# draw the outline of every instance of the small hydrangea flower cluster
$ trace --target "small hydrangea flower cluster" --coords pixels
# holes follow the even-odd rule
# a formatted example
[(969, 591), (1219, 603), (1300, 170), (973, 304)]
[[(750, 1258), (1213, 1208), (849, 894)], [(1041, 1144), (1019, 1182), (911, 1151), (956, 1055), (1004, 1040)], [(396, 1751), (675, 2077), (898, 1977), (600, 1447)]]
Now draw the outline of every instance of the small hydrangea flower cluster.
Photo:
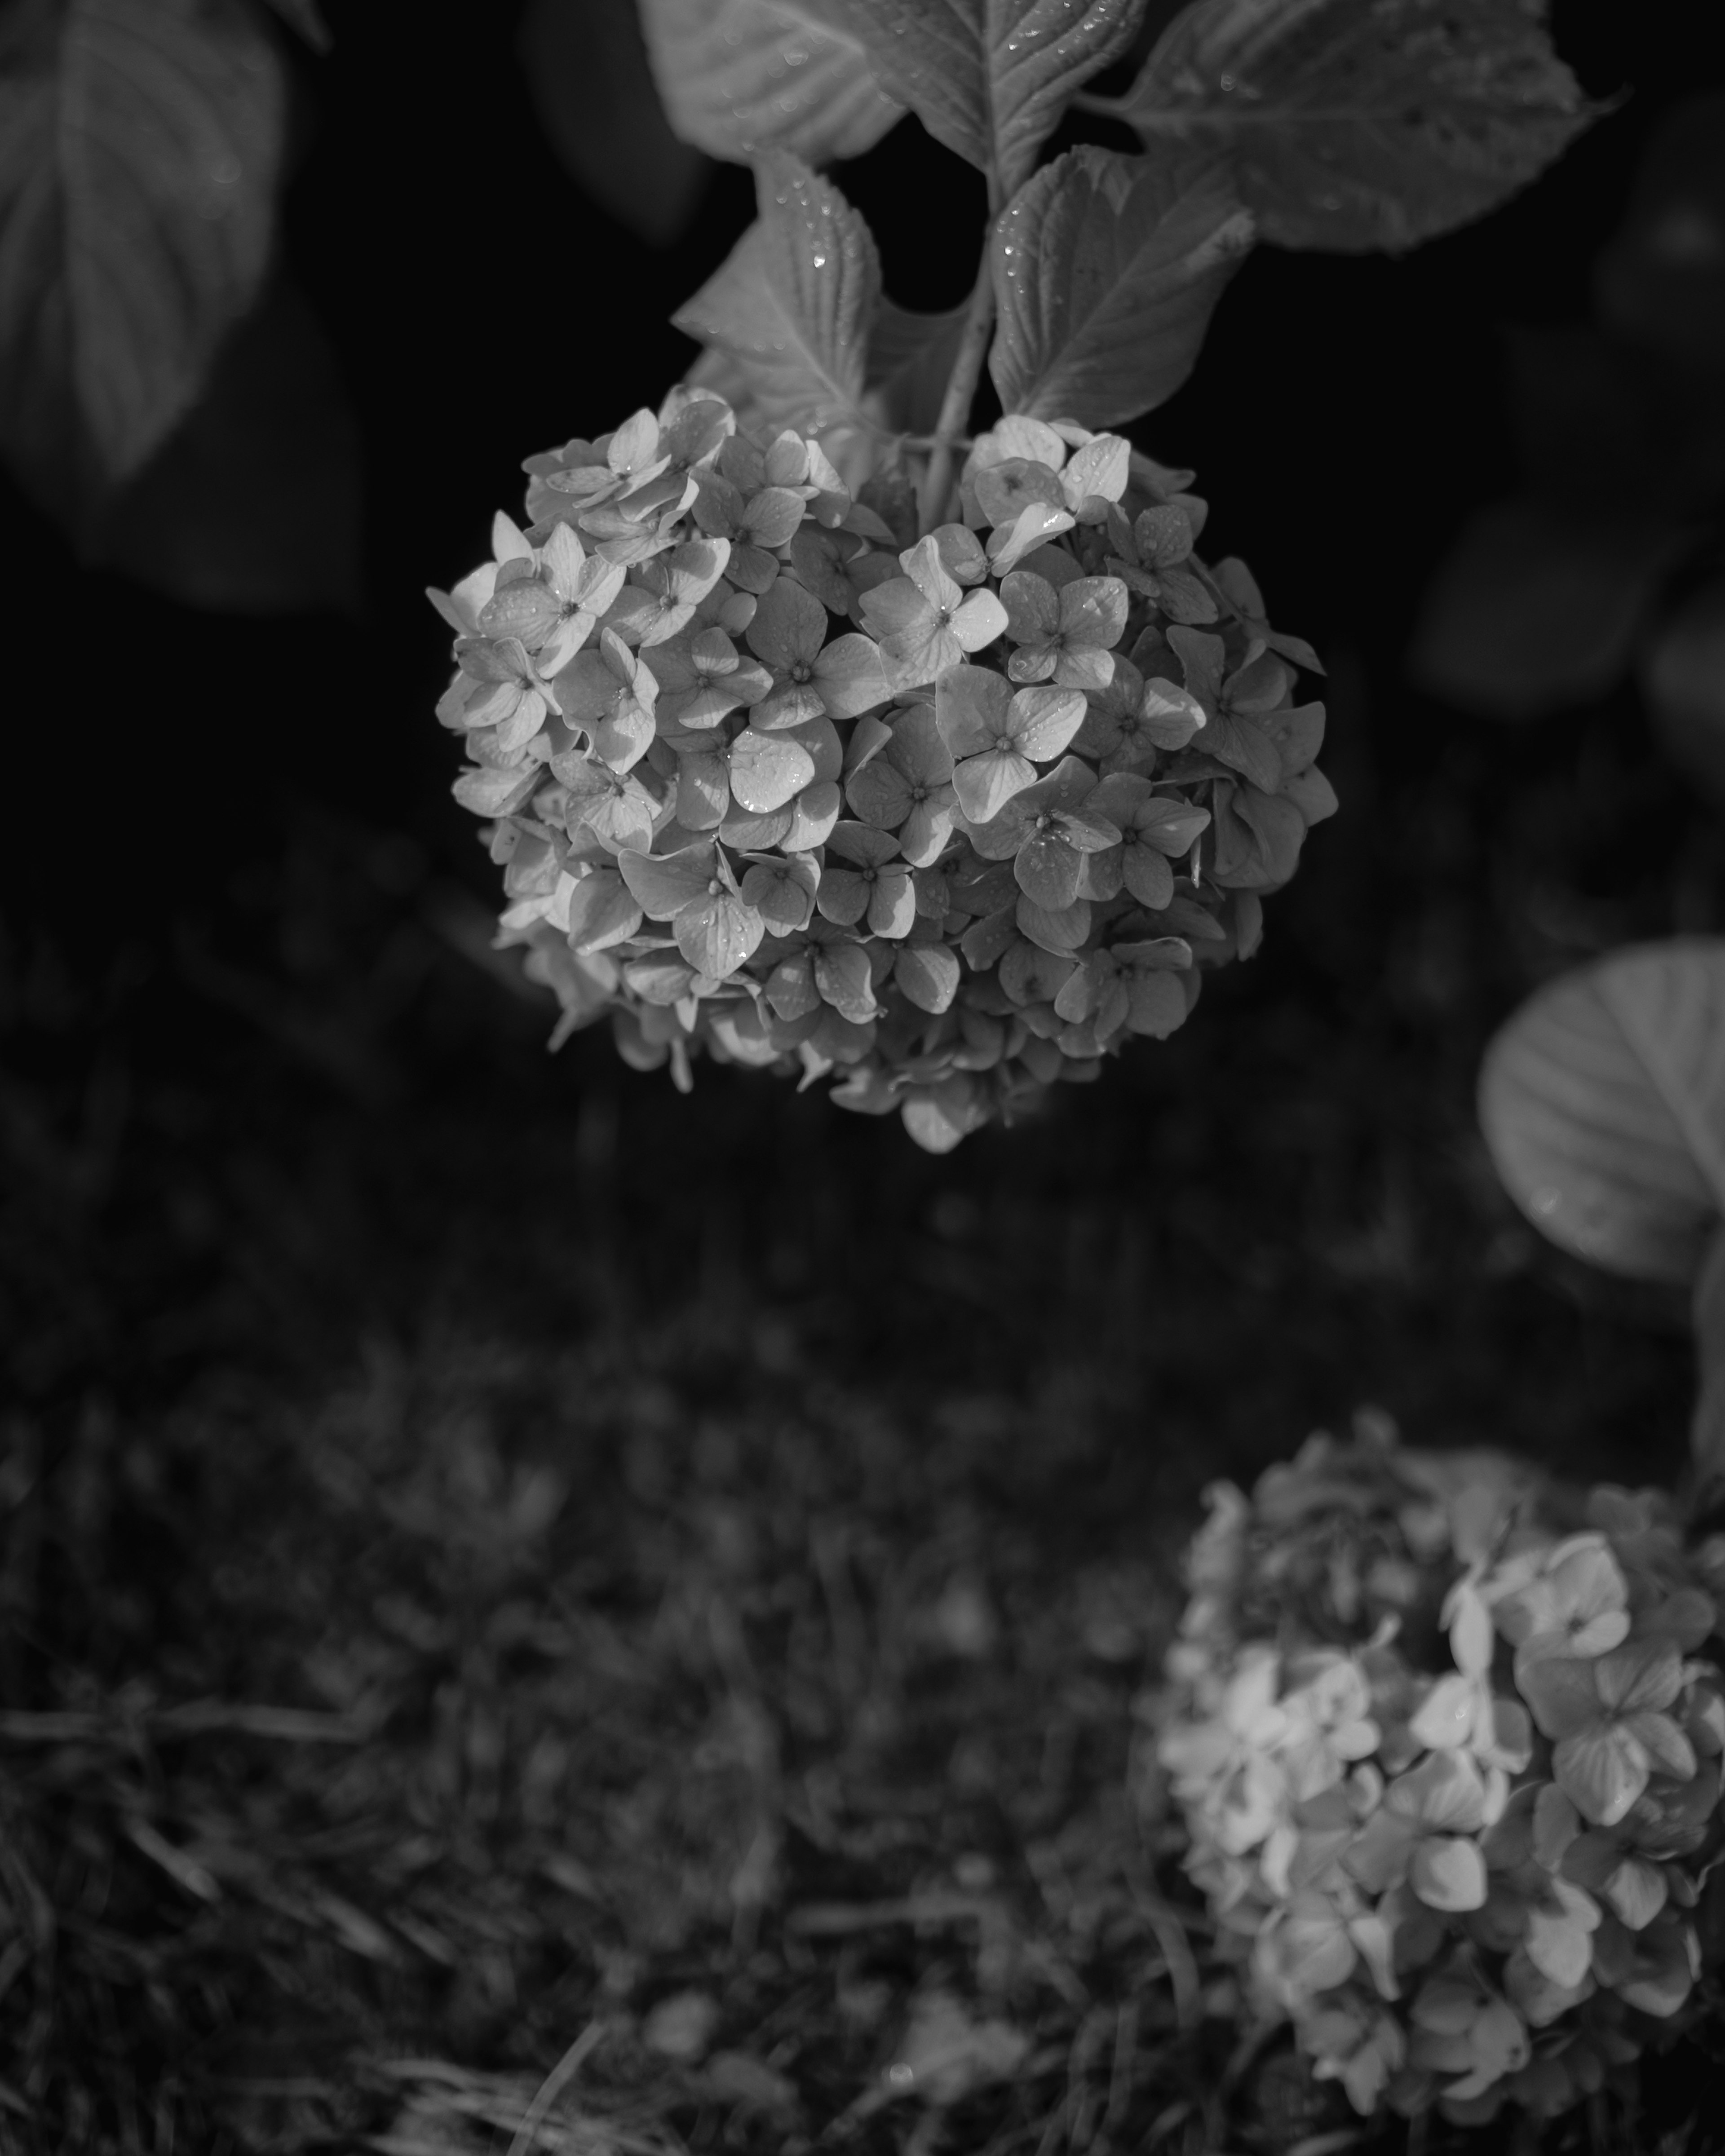
[(1307, 828), (1336, 806), (1317, 767), (1323, 706), (1294, 702), (1295, 670), (1317, 665), (1307, 645), (1271, 630), (1245, 565), (1197, 557), (1204, 503), (1119, 437), (1010, 417), (973, 444), (960, 481), (963, 518), (915, 539), (903, 480), (876, 480), (854, 497), (817, 441), (789, 431), (757, 444), (711, 393), (687, 386), (607, 435), (528, 460), (527, 528), (497, 518), (492, 560), (434, 601), (455, 633), (456, 675), (438, 710), (470, 756), (456, 796), (489, 821), (508, 897), (501, 932), (564, 1006), (557, 1038), (609, 1011), (624, 1056), (687, 1086), (694, 1053), (834, 1084), (834, 1098), (864, 1112), (899, 1111), (919, 1142), (941, 1150), (993, 1116), (1021, 1111), (1057, 1078), (1087, 1079), (1132, 1035), (1165, 1036), (1185, 1019), (1204, 963), (1251, 952), (1260, 936), (1260, 894), (1291, 875)]
[(1189, 1561), (1192, 1595), (1157, 1707), (1156, 1760), (1185, 1817), (1189, 1864), (1261, 2010), (1289, 2019), (1318, 2077), (1337, 2079), (1357, 2109), (1483, 2121), (1507, 2101), (1549, 2116), (1603, 2087), (1696, 2003), (1702, 1964), (1697, 1902), (1725, 1841), (1720, 1804), (1725, 1687), (1706, 1649), (1717, 1633), (1716, 1607), (1661, 1496), (1609, 1489), (1567, 1496), (1495, 1454), (1424, 1455), (1398, 1448), (1383, 1425), (1366, 1417), (1349, 1445), (1321, 1436), (1260, 1480), (1251, 1498), (1219, 1485)]

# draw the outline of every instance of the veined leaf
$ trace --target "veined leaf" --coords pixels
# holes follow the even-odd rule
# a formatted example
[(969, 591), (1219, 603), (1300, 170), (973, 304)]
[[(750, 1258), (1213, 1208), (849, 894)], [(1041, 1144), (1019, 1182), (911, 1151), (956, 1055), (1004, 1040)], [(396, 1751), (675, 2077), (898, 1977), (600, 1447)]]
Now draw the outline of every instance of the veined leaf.
[(1555, 158), (1593, 116), (1569, 69), (1555, 55), (1542, 23), (1538, 0), (1198, 0), (1170, 23), (1118, 110), (1147, 141), (1227, 154), (1264, 236), (1281, 244), (1351, 251), (1406, 249), (1485, 213), (1526, 184)]
[(757, 164), (759, 216), (720, 270), (674, 317), (675, 326), (726, 354), (743, 372), (755, 406), (770, 424), (814, 430), (854, 416), (865, 383), (869, 329), (880, 289), (878, 257), (869, 228), (834, 187), (785, 152), (773, 152)]
[(1214, 167), (1130, 157), (1086, 146), (1071, 151), (1035, 175), (998, 223), (993, 243), (999, 324), (989, 367), (1006, 411), (1101, 428), (1124, 424), (1166, 400), (1189, 374), (1219, 292), (1253, 241), (1254, 224)]
[(0, 49), (0, 442), (33, 489), (64, 514), (77, 495), (97, 496), (141, 466), (197, 399), (223, 336), (255, 297), (268, 252), (285, 105), (280, 66), (267, 35), (238, 0), (67, 0)]
[(1479, 1106), (1487, 1144), (1512, 1196), (1553, 1242), (1608, 1269), (1639, 1277), (1692, 1283), (1725, 1205), (1725, 940), (1700, 939), (1634, 947), (1553, 983), (1527, 1003), (1492, 1040), (1483, 1065)]
[(743, 162), (771, 148), (788, 151), (812, 165), (858, 156), (901, 118), (903, 108), (875, 82), (858, 33), (846, 23), (848, 8), (809, 0), (642, 0), (642, 21), (653, 70), (672, 126), (685, 141), (718, 158)]
[(865, 42), (875, 75), (886, 90), (914, 109), (930, 133), (974, 166), (997, 177), (1002, 202), (1007, 202), (1030, 177), (1038, 151), (1076, 89), (1129, 47), (1142, 0), (845, 0), (843, 13)]

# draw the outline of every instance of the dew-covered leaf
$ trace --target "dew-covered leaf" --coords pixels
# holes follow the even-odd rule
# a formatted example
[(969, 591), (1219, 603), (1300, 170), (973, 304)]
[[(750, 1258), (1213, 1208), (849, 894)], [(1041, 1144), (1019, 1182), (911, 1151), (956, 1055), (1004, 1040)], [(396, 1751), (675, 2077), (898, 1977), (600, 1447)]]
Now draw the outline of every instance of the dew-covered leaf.
[(786, 152), (774, 151), (757, 163), (758, 217), (720, 269), (675, 317), (675, 327), (729, 356), (746, 377), (752, 402), (769, 424), (814, 431), (854, 416), (865, 387), (869, 330), (879, 293), (880, 273), (875, 244), (863, 220), (834, 186)]
[(90, 505), (143, 464), (195, 403), (223, 336), (255, 297), (269, 253), (286, 101), (281, 68), (271, 40), (250, 10), (231, 0), (198, 8), (151, 0), (68, 0), (64, 7), (15, 13), (0, 65), (0, 444), (31, 490), (62, 509), (76, 495)]
[(1482, 215), (1523, 187), (1556, 157), (1592, 116), (1572, 74), (1554, 53), (1543, 23), (1543, 6), (1494, 0), (1197, 0), (1169, 24), (1119, 110), (1149, 143), (1226, 156), (1266, 237), (1282, 245), (1350, 250), (1403, 249)]
[(1253, 222), (1213, 163), (1133, 157), (1083, 145), (1038, 172), (999, 220), (992, 244), (999, 327), (988, 364), (1007, 410), (1101, 428), (1124, 424), (1163, 403), (1189, 375), (1216, 300), (1253, 240)]
[(1488, 1050), (1481, 1078), (1480, 1112), (1488, 1146), (1511, 1194), (1539, 1229), (1563, 1247), (1613, 1270), (1655, 1280), (1692, 1282), (1725, 1202), (1725, 940), (1695, 939), (1634, 947), (1559, 979), (1538, 993), (1501, 1029)]
[(812, 166), (862, 154), (901, 117), (903, 107), (879, 86), (846, 7), (819, 0), (641, 0), (642, 22), (653, 69), (671, 125), (684, 141), (717, 158), (744, 162), (769, 149), (785, 150)]
[(884, 88), (914, 110), (931, 135), (979, 169), (997, 177), (1002, 200), (1009, 200), (1030, 176), (1040, 149), (1081, 85), (1126, 50), (1137, 27), (1141, 0), (845, 0), (844, 16), (867, 45), (874, 72)]

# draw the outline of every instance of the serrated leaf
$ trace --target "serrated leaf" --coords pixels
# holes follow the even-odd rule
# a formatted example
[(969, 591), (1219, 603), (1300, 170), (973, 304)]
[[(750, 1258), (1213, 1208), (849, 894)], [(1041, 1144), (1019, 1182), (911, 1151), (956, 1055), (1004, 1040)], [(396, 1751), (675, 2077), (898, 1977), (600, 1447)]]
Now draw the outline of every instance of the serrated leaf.
[(197, 400), (223, 336), (254, 299), (269, 251), (286, 100), (280, 63), (270, 38), (236, 0), (69, 0), (0, 59), (0, 443), (29, 486), (63, 516), (77, 493), (90, 502), (142, 465)]
[(1150, 142), (1227, 155), (1265, 237), (1283, 245), (1352, 250), (1404, 249), (1482, 215), (1521, 188), (1554, 159), (1593, 116), (1573, 76), (1551, 49), (1540, 4), (1507, 5), (1504, 0), (1199, 0), (1170, 23), (1118, 110)]
[(1122, 424), (1162, 403), (1189, 376), (1219, 293), (1253, 241), (1253, 223), (1214, 168), (1132, 157), (1083, 145), (1038, 172), (999, 220), (992, 243), (999, 322), (989, 370), (1006, 410), (1100, 428)]
[(1137, 25), (1142, 0), (845, 0), (845, 15), (865, 41), (875, 75), (886, 89), (912, 108), (932, 135), (980, 170), (997, 177), (1002, 201), (1010, 199), (1034, 171), (1037, 153), (1079, 86), (1127, 49)]
[(1635, 947), (1560, 979), (1537, 994), (1502, 1029), (1488, 1049), (1481, 1078), (1480, 1112), (1487, 1143), (1509, 1192), (1537, 1226), (1561, 1246), (1615, 1271), (1655, 1280), (1692, 1282), (1725, 1201), (1725, 941), (1698, 939)]
[(683, 139), (716, 157), (741, 163), (769, 149), (786, 150), (811, 165), (859, 156), (902, 116), (903, 106), (883, 91), (872, 73), (860, 38), (840, 5), (796, 4), (796, 0), (641, 0), (642, 22), (652, 68), (672, 126)]
[(880, 286), (878, 258), (868, 227), (834, 186), (786, 152), (772, 152), (757, 164), (758, 217), (720, 270), (674, 317), (675, 326), (726, 354), (745, 373), (753, 405), (770, 424), (814, 431), (855, 415), (865, 382), (868, 336)]

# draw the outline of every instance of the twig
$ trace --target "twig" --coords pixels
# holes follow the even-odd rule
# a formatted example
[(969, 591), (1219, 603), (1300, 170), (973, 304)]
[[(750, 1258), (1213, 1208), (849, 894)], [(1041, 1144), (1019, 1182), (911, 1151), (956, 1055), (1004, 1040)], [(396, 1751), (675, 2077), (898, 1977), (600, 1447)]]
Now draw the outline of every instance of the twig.
[(602, 2039), (604, 2024), (596, 2020), (588, 2024), (549, 2073), (533, 2099), (510, 2144), (507, 2156), (526, 2156), (536, 2139), (539, 2128), (555, 2102)]
[(920, 524), (925, 534), (940, 521), (951, 490), (954, 449), (967, 429), (994, 317), (991, 221), (959, 345), (940, 411), (920, 503)]
[(0, 1712), (0, 1741), (30, 1744), (122, 1738), (129, 1728), (142, 1726), (158, 1732), (176, 1734), (239, 1733), (292, 1743), (360, 1743), (367, 1733), (349, 1718), (311, 1711), (269, 1706), (201, 1702), (130, 1713), (118, 1708), (109, 1713), (90, 1711)]

